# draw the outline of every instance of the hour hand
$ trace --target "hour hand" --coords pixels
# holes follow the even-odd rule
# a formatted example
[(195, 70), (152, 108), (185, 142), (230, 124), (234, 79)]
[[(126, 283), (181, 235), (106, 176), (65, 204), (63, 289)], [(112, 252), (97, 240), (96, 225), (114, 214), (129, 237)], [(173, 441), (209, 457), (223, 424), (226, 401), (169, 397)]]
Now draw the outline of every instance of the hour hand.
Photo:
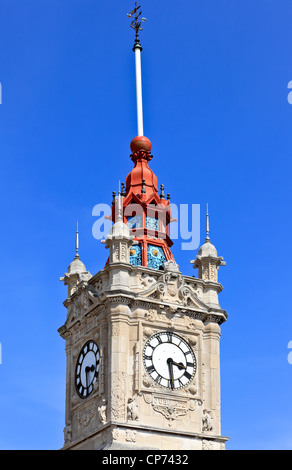
[(94, 370), (94, 366), (93, 364), (89, 367), (90, 366), (86, 366), (85, 370), (86, 380), (86, 384), (88, 388), (88, 376), (89, 372), (93, 372)]
[(186, 369), (186, 365), (185, 367), (181, 362), (179, 363), (178, 363), (174, 361), (172, 361), (172, 364), (177, 366), (179, 370), (184, 369)]

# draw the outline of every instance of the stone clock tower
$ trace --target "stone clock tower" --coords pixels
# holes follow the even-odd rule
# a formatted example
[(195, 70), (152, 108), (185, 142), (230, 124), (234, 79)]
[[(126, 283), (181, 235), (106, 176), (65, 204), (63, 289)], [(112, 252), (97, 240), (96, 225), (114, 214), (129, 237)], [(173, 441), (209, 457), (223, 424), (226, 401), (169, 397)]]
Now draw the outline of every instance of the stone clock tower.
[(77, 230), (76, 256), (62, 279), (68, 288), (68, 296), (64, 303), (68, 313), (65, 323), (58, 331), (66, 343), (67, 370), (66, 375), (66, 405), (63, 449), (103, 450), (114, 449), (185, 450), (224, 449), (227, 438), (221, 436), (220, 373), (220, 326), (227, 318), (227, 313), (219, 306), (218, 295), (222, 288), (217, 276), (219, 266), (225, 264), (210, 241), (208, 223), (206, 240), (193, 263), (198, 270), (198, 277), (183, 275), (171, 252), (172, 242), (169, 237), (169, 225), (172, 221), (169, 195), (165, 198), (163, 185), (158, 192), (157, 178), (149, 166), (152, 144), (143, 134), (142, 129), (139, 72), (141, 47), (138, 36), (140, 26), (137, 6), (128, 16), (134, 17), (132, 25), (136, 30), (135, 47), (137, 88), (138, 136), (131, 141), (131, 156), (134, 166), (117, 196), (114, 195), (112, 210), (112, 228), (103, 244), (108, 251), (103, 269), (94, 275), (89, 274), (79, 256)]

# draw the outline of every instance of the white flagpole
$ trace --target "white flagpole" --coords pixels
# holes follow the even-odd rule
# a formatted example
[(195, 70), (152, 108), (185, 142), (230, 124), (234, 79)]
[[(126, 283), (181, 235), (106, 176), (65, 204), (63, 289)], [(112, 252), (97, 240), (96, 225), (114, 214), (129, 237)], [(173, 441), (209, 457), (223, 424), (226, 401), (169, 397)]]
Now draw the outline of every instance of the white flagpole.
[(142, 48), (139, 39), (139, 31), (142, 31), (141, 24), (146, 22), (146, 18), (141, 17), (141, 6), (138, 6), (136, 0), (134, 9), (126, 15), (130, 18), (134, 18), (130, 26), (135, 30), (136, 34), (135, 43), (133, 49), (135, 53), (135, 60), (136, 82), (136, 90), (137, 112), (137, 120), (138, 136), (144, 136), (143, 119), (142, 89), (142, 83), (141, 60), (141, 56)]
[(134, 46), (135, 56), (136, 81), (136, 88), (137, 110), (137, 116), (138, 136), (143, 136), (144, 134), (143, 123), (143, 115), (142, 92), (142, 83), (141, 60), (141, 47), (139, 44)]

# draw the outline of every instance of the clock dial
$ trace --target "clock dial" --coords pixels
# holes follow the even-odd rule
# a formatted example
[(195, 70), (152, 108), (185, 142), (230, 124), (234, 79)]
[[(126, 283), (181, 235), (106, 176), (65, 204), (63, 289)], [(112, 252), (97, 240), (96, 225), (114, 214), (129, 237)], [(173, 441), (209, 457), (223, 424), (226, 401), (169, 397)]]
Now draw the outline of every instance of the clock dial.
[(163, 387), (174, 390), (179, 389), (189, 384), (195, 375), (196, 369), (196, 359), (192, 349), (185, 340), (175, 333), (169, 332), (161, 332), (152, 336), (145, 345), (143, 355), (144, 365), (147, 371), (154, 381)]
[(99, 349), (97, 345), (94, 341), (90, 340), (83, 347), (78, 357), (75, 374), (75, 384), (78, 395), (82, 398), (88, 397), (92, 392), (95, 384), (98, 379), (100, 356)]

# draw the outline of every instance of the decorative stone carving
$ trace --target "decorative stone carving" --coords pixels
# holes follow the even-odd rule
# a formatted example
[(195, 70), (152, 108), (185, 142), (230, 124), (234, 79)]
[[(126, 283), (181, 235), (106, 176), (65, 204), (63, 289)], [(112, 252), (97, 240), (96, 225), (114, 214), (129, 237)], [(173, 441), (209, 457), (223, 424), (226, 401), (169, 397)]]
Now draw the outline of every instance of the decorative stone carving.
[(128, 399), (127, 410), (127, 414), (128, 420), (135, 421), (136, 421), (139, 419), (138, 412), (138, 406), (135, 400), (131, 397)]
[(146, 338), (151, 336), (154, 332), (154, 330), (150, 328), (145, 328), (143, 332), (143, 333)]
[(118, 428), (114, 428), (112, 431), (112, 438), (114, 441), (118, 439), (119, 435), (119, 430)]
[(218, 269), (216, 265), (211, 264), (210, 267), (210, 280), (215, 281), (213, 282), (217, 282), (217, 269)]
[(113, 245), (113, 254), (114, 252), (113, 257), (114, 261), (119, 261), (119, 245)]
[(140, 277), (140, 286), (145, 289), (145, 288), (147, 289), (156, 282), (156, 280), (153, 276), (149, 276), (148, 274), (143, 273)]
[(170, 272), (179, 273), (179, 267), (175, 261), (174, 260), (170, 260), (164, 263), (164, 269), (166, 272)]
[(202, 442), (202, 450), (213, 450), (213, 445), (214, 445), (212, 441), (211, 440), (207, 440), (205, 438)]
[(136, 442), (136, 438), (137, 432), (132, 430), (127, 430), (126, 433), (126, 438), (125, 438), (127, 442), (131, 442), (135, 443)]
[(169, 421), (168, 424), (171, 428), (172, 424), (172, 421), (176, 419), (180, 416), (183, 416), (187, 414), (187, 410), (178, 409), (171, 405), (167, 406), (161, 406), (157, 405), (152, 407), (154, 410), (160, 413)]
[(154, 322), (156, 320), (157, 314), (157, 310), (153, 309), (151, 309), (145, 312), (145, 318), (149, 321)]
[(153, 384), (153, 382), (150, 378), (149, 375), (144, 374), (143, 377), (142, 382), (145, 387), (148, 388)]
[(206, 431), (212, 431), (213, 429), (213, 419), (211, 415), (211, 412), (207, 410), (203, 410), (202, 424), (202, 428), (203, 432)]
[(105, 424), (107, 420), (106, 417), (106, 401), (104, 398), (100, 407), (98, 407), (98, 411), (99, 421), (103, 424)]
[(72, 429), (70, 424), (68, 424), (64, 429), (64, 440), (65, 444), (70, 443), (72, 439)]
[(145, 402), (152, 406), (155, 411), (162, 414), (168, 421), (168, 426), (171, 427), (174, 420), (175, 420), (179, 417), (187, 415), (189, 411), (194, 411), (198, 408), (199, 401), (194, 399), (189, 399), (181, 397), (171, 398), (167, 395), (155, 393), (151, 394), (146, 393), (142, 394)]
[(117, 420), (121, 420), (125, 421), (125, 404), (126, 382), (126, 378), (125, 373), (117, 374), (119, 373), (114, 373), (112, 379), (112, 391), (111, 408), (111, 412), (113, 419)]
[(189, 385), (191, 386), (185, 388), (185, 390), (184, 388), (185, 392), (190, 393), (193, 395), (196, 395), (197, 391), (197, 387), (193, 384)]
[(209, 278), (209, 266), (207, 265), (208, 266), (203, 266), (202, 269), (202, 279), (204, 280), (208, 280)]
[(150, 287), (138, 295), (142, 295), (147, 298), (161, 300), (172, 304), (168, 307), (169, 311), (173, 314), (177, 312), (179, 306), (193, 307), (206, 309), (206, 307), (196, 295), (194, 290), (187, 284), (178, 269), (176, 263), (172, 261), (168, 261), (164, 266), (165, 268), (164, 272), (157, 282), (152, 282)]
[(87, 427), (89, 424), (95, 413), (95, 411), (93, 410), (86, 410), (82, 415), (78, 417), (78, 422), (85, 427)]
[(80, 400), (78, 395), (76, 394), (74, 394), (72, 398), (72, 405), (75, 406), (78, 404)]

